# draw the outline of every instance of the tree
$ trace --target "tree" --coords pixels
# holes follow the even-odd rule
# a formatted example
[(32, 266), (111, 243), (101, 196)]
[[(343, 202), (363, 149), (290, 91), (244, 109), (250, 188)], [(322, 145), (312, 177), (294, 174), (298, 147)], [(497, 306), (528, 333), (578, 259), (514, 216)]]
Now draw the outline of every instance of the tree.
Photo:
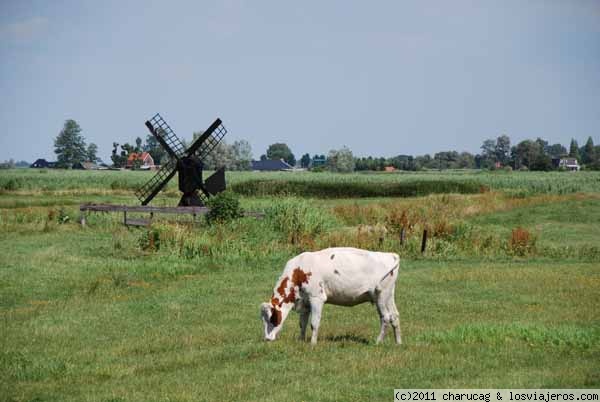
[(146, 138), (145, 143), (143, 147), (143, 151), (148, 152), (151, 156), (155, 164), (162, 164), (164, 159), (165, 159), (164, 163), (166, 163), (167, 154), (156, 138), (150, 133)]
[(91, 142), (88, 146), (86, 154), (87, 158), (87, 160), (93, 163), (97, 162), (99, 159), (97, 155), (97, 152), (98, 148), (96, 144), (92, 143)]
[(553, 158), (559, 158), (567, 155), (567, 151), (565, 147), (561, 144), (560, 143), (556, 143), (548, 146), (548, 151), (549, 155)]
[(509, 161), (510, 157), (510, 138), (506, 135), (502, 135), (497, 138), (496, 143), (494, 149), (494, 153), (496, 161), (499, 161), (502, 165), (506, 165)]
[(251, 162), (253, 158), (252, 151), (250, 143), (246, 140), (240, 140), (234, 142), (232, 146), (232, 150), (234, 162), (235, 170), (251, 170)]
[(574, 158), (578, 160), (580, 159), (578, 143), (577, 142), (575, 139), (572, 139), (570, 144), (569, 153), (569, 157)]
[(486, 139), (483, 143), (481, 147), (482, 152), (480, 162), (480, 166), (478, 167), (485, 168), (489, 168), (493, 166), (497, 160), (496, 155), (496, 141), (492, 139)]
[(470, 153), (465, 151), (466, 152), (461, 152), (457, 160), (457, 167), (463, 169), (471, 169), (475, 168), (475, 160), (474, 156)]
[(231, 148), (225, 141), (221, 141), (203, 160), (205, 169), (215, 170), (224, 167), (228, 170), (232, 170), (234, 166), (234, 157), (233, 152)]
[(75, 120), (70, 119), (65, 121), (63, 129), (61, 131), (54, 141), (55, 152), (57, 155), (57, 167), (68, 168), (76, 163), (85, 161), (86, 157), (86, 149), (85, 140), (81, 133), (81, 128)]
[(273, 160), (277, 160), (282, 159), (289, 164), (293, 166), (297, 163), (296, 162), (294, 155), (286, 143), (274, 143), (268, 147), (266, 155), (268, 159)]
[(135, 141), (136, 145), (135, 149), (135, 153), (141, 153), (142, 151), (142, 139), (139, 137), (137, 137)]
[(581, 151), (581, 155), (582, 163), (586, 165), (591, 164), (594, 162), (595, 158), (595, 153), (593, 141), (590, 135), (587, 140), (585, 144), (582, 148)]
[(551, 170), (552, 166), (550, 156), (545, 152), (544, 147), (547, 142), (539, 138), (536, 141), (526, 140), (520, 142), (517, 146), (512, 148), (511, 152), (514, 165), (515, 168), (518, 169), (524, 166), (531, 170)]
[(351, 151), (348, 147), (344, 146), (338, 150), (330, 150), (328, 158), (328, 166), (330, 170), (337, 172), (350, 172), (354, 171), (355, 165), (355, 161), (353, 155)]
[(311, 159), (310, 155), (307, 153), (301, 157), (300, 162), (301, 167), (306, 169), (310, 167)]

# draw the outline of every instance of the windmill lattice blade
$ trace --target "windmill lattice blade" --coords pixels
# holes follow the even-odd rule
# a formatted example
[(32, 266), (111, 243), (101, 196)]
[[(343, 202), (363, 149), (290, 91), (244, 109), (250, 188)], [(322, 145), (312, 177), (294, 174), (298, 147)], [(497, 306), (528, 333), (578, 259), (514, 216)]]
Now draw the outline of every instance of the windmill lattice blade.
[(171, 150), (173, 152), (168, 152), (170, 153), (178, 158), (182, 157), (185, 151), (185, 147), (184, 146), (179, 139), (175, 134), (171, 128), (161, 116), (157, 113), (146, 124), (150, 123), (154, 136), (159, 136), (164, 142), (167, 147), (167, 151)]
[(136, 195), (143, 205), (147, 205), (175, 174), (177, 171), (176, 166), (176, 162), (170, 161), (168, 163), (161, 167), (161, 169), (147, 182), (136, 191)]
[(188, 151), (188, 153), (191, 149), (193, 153), (202, 160), (205, 160), (206, 156), (215, 149), (217, 145), (221, 142), (227, 131), (223, 124), (222, 124), (219, 119), (219, 123), (212, 131), (198, 146), (197, 150), (193, 149), (193, 145)]

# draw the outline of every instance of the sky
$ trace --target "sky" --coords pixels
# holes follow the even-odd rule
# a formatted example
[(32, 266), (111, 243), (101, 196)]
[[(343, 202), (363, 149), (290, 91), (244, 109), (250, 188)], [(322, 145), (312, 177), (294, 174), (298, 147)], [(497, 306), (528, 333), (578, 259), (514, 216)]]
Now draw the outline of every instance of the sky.
[(76, 119), (87, 142), (98, 144), (100, 157), (109, 162), (113, 142), (131, 142), (148, 135), (144, 122), (159, 111), (180, 138), (190, 139), (194, 131), (204, 130), (219, 116), (228, 130), (227, 141), (248, 140), (257, 159), (271, 143), (286, 142), (298, 158), (305, 153), (327, 154), (329, 150), (348, 146), (356, 156), (386, 156), (433, 153), (445, 150), (478, 152), (483, 140), (507, 133), (513, 142), (540, 136), (552, 143), (559, 142), (567, 146), (573, 137), (582, 145), (589, 135), (600, 144), (600, 0), (529, 1), (294, 1), (98, 1), (94, 0), (62, 1), (0, 0), (0, 160), (55, 160), (53, 144), (66, 119)]

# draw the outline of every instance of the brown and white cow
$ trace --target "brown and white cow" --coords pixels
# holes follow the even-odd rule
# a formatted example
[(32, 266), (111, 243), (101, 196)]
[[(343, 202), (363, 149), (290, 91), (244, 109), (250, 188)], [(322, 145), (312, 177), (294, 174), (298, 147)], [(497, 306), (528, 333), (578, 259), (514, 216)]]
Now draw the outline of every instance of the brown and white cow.
[(305, 252), (288, 261), (281, 276), (276, 284), (270, 302), (261, 304), (261, 315), (264, 325), (264, 339), (270, 341), (275, 339), (292, 308), (300, 314), (300, 339), (304, 341), (308, 322), (310, 316), (312, 330), (311, 343), (316, 344), (323, 305), (327, 303), (345, 306), (352, 306), (365, 302), (371, 302), (376, 305), (381, 324), (381, 330), (376, 343), (383, 341), (388, 324), (393, 327), (396, 343), (401, 344), (401, 336), (399, 314), (394, 301), (395, 285), (399, 269), (399, 256), (394, 253), (373, 252), (354, 248), (330, 248), (315, 252)]

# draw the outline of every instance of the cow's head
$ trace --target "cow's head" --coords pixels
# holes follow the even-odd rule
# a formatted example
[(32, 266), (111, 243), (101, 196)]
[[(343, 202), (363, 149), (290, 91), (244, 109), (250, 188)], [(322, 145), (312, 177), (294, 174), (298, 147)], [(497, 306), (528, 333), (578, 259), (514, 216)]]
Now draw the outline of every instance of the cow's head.
[(261, 306), (261, 318), (263, 322), (265, 340), (269, 341), (273, 341), (276, 337), (289, 313), (294, 307), (297, 300), (299, 289), (305, 284), (307, 284), (311, 273), (303, 271), (299, 266), (293, 272), (291, 278), (285, 275), (279, 282), (271, 298), (270, 303), (263, 303)]
[(263, 303), (261, 306), (261, 318), (263, 322), (264, 328), (264, 336), (266, 341), (274, 341), (278, 333), (281, 329), (284, 321), (288, 314), (290, 309), (286, 308), (288, 306), (282, 306), (274, 305), (270, 303)]

